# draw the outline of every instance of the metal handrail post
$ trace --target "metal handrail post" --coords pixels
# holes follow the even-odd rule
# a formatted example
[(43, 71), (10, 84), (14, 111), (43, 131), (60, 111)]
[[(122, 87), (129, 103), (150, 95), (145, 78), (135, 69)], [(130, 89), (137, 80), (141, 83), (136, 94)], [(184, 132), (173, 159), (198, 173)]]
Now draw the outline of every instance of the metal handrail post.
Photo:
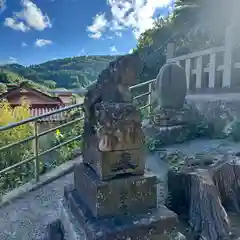
[(149, 106), (148, 111), (150, 115), (152, 111), (152, 96), (153, 86), (153, 82), (150, 82), (149, 84), (149, 88), (148, 103)]
[(39, 139), (38, 132), (38, 122), (36, 119), (34, 122), (34, 151), (35, 163), (34, 167), (35, 165), (35, 178), (37, 183), (39, 181), (40, 171), (39, 153), (39, 141), (38, 137)]

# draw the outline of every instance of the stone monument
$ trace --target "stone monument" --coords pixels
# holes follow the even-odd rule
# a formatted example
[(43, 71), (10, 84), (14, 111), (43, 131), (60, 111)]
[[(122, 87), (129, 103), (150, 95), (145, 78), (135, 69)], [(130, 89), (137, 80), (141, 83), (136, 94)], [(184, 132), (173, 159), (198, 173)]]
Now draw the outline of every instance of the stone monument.
[(157, 77), (156, 86), (156, 90), (155, 88), (156, 94), (158, 107), (154, 109), (153, 116), (153, 120), (156, 125), (163, 126), (169, 126), (178, 125), (188, 122), (187, 110), (183, 109), (187, 90), (186, 77), (185, 70), (180, 66), (176, 64), (166, 64), (161, 68), (159, 73)]
[(119, 58), (114, 62), (110, 63), (109, 67), (101, 73), (96, 83), (89, 88), (83, 105), (85, 114), (84, 131), (83, 162), (76, 165), (74, 172), (74, 185), (65, 188), (64, 199), (61, 206), (62, 212), (61, 219), (66, 239), (112, 240), (127, 240), (162, 239), (161, 236), (166, 237), (165, 233), (173, 231), (177, 223), (177, 215), (164, 206), (157, 207), (157, 186), (156, 177), (145, 173), (144, 150), (143, 151), (144, 136), (141, 128), (140, 113), (132, 103), (132, 99), (128, 87), (133, 84), (136, 77), (136, 69), (139, 69), (141, 62), (137, 55), (129, 55)]
[(185, 103), (186, 94), (187, 90), (186, 77), (185, 70), (179, 65), (173, 63), (169, 63), (164, 65), (160, 70), (155, 83), (155, 89), (153, 95), (153, 103), (156, 107), (153, 110), (151, 116), (151, 124), (144, 128), (146, 135), (153, 137), (160, 141), (160, 145), (171, 144), (183, 141), (186, 137), (187, 138), (190, 131), (189, 124), (193, 123), (195, 118), (194, 113), (190, 107)]

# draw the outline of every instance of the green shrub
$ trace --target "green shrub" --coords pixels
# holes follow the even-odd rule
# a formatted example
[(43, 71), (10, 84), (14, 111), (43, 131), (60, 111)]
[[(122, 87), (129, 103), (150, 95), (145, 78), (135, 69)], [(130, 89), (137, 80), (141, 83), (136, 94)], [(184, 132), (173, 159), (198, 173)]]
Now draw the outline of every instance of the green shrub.
[[(34, 163), (30, 162), (9, 171), (0, 177), (0, 195), (5, 192), (14, 188), (18, 186), (32, 178), (33, 170), (33, 164)], [(26, 159), (32, 155), (32, 141), (17, 145), (5, 150), (0, 150), (0, 170), (6, 168)], [(17, 122), (30, 117), (29, 103), (23, 102), (20, 106), (13, 108), (5, 101), (0, 101), (0, 126), (4, 126), (8, 124)], [(1, 132), (0, 137), (0, 148), (1, 148), (9, 144), (17, 142), (31, 136), (33, 132), (32, 124), (25, 124), (20, 126)]]

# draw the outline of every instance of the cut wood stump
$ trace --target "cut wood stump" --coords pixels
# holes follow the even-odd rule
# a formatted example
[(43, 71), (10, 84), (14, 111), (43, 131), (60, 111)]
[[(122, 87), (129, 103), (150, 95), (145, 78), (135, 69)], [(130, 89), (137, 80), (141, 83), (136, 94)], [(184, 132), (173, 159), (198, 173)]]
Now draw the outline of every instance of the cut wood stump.
[(196, 239), (216, 240), (225, 239), (229, 239), (230, 227), (228, 216), (221, 202), (218, 191), (212, 179), (211, 175), (207, 169), (191, 169), (189, 168), (178, 172), (174, 171), (170, 171), (168, 177), (168, 187), (169, 195), (167, 205), (170, 209), (181, 215), (185, 215), (186, 216), (190, 226), (196, 236)]
[(211, 167), (212, 177), (213, 175), (213, 180), (219, 192), (222, 204), (227, 211), (230, 211), (236, 213), (240, 213), (240, 163), (239, 158), (235, 158), (234, 156), (230, 156), (227, 162)]

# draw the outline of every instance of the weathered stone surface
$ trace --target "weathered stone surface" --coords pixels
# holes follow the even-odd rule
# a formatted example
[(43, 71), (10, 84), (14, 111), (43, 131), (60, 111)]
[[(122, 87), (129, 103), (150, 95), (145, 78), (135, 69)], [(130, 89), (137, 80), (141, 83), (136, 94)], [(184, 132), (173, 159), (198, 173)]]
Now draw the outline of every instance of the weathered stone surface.
[(90, 212), (79, 197), (76, 191), (69, 189), (65, 189), (65, 198), (62, 209), (66, 208), (69, 213), (74, 215), (76, 220), (76, 224), (80, 223), (85, 231), (86, 235), (86, 239), (91, 240), (124, 240), (128, 239), (135, 240), (146, 240), (144, 239), (154, 240), (154, 236), (162, 234), (167, 232), (171, 232), (176, 226), (178, 222), (176, 214), (169, 210), (163, 205), (156, 209), (148, 211), (146, 214), (141, 214), (119, 217), (100, 219), (93, 218)]
[(141, 127), (140, 113), (132, 104), (122, 103), (115, 103), (111, 104), (97, 104), (95, 108), (98, 125), (97, 123), (96, 129), (98, 138), (98, 149), (101, 151), (112, 151), (132, 149), (138, 148), (142, 148), (144, 140), (144, 136)]
[(131, 176), (120, 178), (114, 179), (110, 181), (101, 181), (93, 170), (84, 164), (76, 165), (74, 172), (74, 179), (76, 190), (81, 197), (83, 202), (86, 204), (91, 211), (94, 217), (101, 217), (123, 215), (128, 215), (147, 212), (148, 210), (157, 207), (157, 200), (156, 177), (151, 175), (141, 176)]
[(183, 214), (186, 216), (192, 230), (195, 234), (196, 238), (216, 240), (221, 239), (229, 239), (230, 229), (230, 225), (228, 217), (224, 208), (221, 203), (218, 191), (207, 169), (195, 169), (193, 170), (189, 168), (179, 172), (174, 171), (170, 171), (168, 177), (168, 184), (169, 198), (167, 204), (170, 209), (179, 214)]
[(64, 235), (62, 226), (61, 221), (62, 220), (58, 219), (57, 220), (49, 224), (48, 225), (46, 228), (43, 240), (64, 240)]
[(143, 148), (144, 136), (141, 128), (140, 117), (139, 113), (131, 103), (98, 103), (94, 105), (95, 122), (91, 127), (93, 131), (87, 134), (88, 129), (85, 125), (84, 145), (83, 152), (83, 161), (94, 169), (102, 180), (109, 179), (123, 173), (143, 174), (144, 170), (144, 161), (142, 149)]
[(152, 125), (148, 125), (143, 128), (144, 131), (147, 137), (147, 140), (152, 141), (153, 138), (153, 140), (156, 148), (176, 143), (181, 143), (194, 137), (195, 126), (185, 125), (170, 126), (166, 127), (161, 127)]
[(166, 64), (161, 68), (159, 73), (157, 77), (156, 90), (155, 88), (156, 93), (156, 97), (158, 102), (158, 104), (161, 108), (170, 109), (181, 109), (183, 106), (185, 100), (187, 89), (186, 78), (186, 74), (184, 69), (180, 66), (176, 64), (170, 63), (171, 64)]
[[(85, 115), (84, 121), (83, 148), (83, 156), (85, 151), (88, 147), (88, 138), (96, 134), (96, 127), (98, 120), (96, 114), (96, 106), (99, 104), (108, 104), (110, 105), (120, 103), (124, 103), (128, 104), (131, 103), (132, 99), (129, 88), (135, 82), (137, 73), (142, 63), (142, 61), (137, 54), (133, 54), (122, 57), (120, 57), (115, 61), (110, 63), (108, 68), (103, 71), (99, 76), (95, 84), (91, 85), (86, 94), (84, 99), (83, 108)], [(126, 108), (121, 107), (121, 110)]]
[(126, 173), (130, 173), (136, 175), (140, 175), (144, 173), (145, 164), (144, 159), (144, 151), (140, 149), (136, 149), (120, 151), (103, 152), (98, 150), (96, 144), (97, 146), (97, 140), (94, 141), (94, 136), (91, 137), (92, 144), (85, 151), (83, 162), (89, 165), (97, 174), (101, 180), (105, 180), (110, 179), (122, 174)]
[(182, 109), (178, 110), (172, 109), (156, 108), (153, 112), (153, 123), (157, 126), (165, 126), (182, 125), (190, 123), (197, 119), (194, 119), (194, 115), (190, 109)]
[(224, 138), (229, 137), (233, 138), (234, 141), (236, 137), (239, 142), (239, 127), (237, 127), (236, 129), (236, 122), (238, 126), (239, 126), (240, 114), (240, 98), (239, 94), (204, 94), (200, 95), (191, 95), (187, 96), (187, 102), (199, 111), (211, 128), (211, 133), (210, 138)]
[(83, 162), (92, 167), (97, 173), (101, 180), (106, 180), (125, 173), (140, 174), (144, 174), (144, 156), (142, 148), (144, 139), (143, 133), (141, 128), (139, 112), (130, 104), (124, 103), (112, 104), (96, 104), (96, 115), (97, 123), (95, 127), (96, 133), (89, 136), (84, 139), (85, 145), (83, 152)]
[(106, 103), (102, 102), (95, 105), (96, 116), (98, 120), (99, 125), (104, 126), (109, 126), (107, 127), (114, 126), (112, 127), (117, 126), (118, 122), (121, 121), (133, 121), (139, 123), (141, 122), (140, 113), (134, 105), (130, 102), (131, 103), (125, 102), (121, 103), (115, 102), (117, 103)]

